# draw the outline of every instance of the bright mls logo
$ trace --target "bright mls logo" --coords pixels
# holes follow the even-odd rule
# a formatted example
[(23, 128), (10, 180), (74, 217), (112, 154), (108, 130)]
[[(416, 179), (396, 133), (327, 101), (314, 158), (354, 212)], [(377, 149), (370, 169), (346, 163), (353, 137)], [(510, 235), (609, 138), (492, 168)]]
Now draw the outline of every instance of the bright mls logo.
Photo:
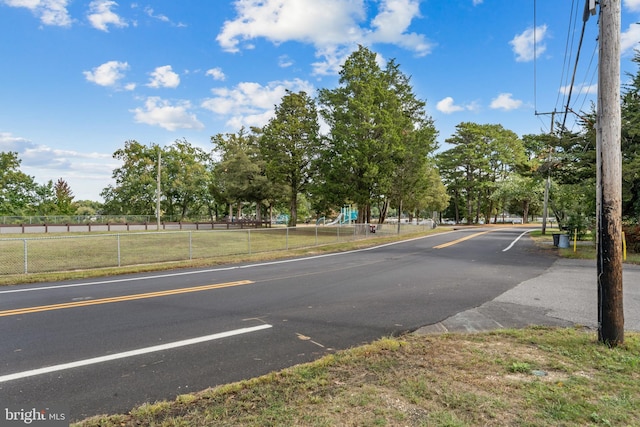
[(59, 409), (59, 408), (54, 409), (50, 407), (33, 407), (27, 409), (5, 408), (0, 417), (0, 427), (5, 427), (25, 425), (30, 425), (40, 427), (68, 427), (69, 423), (68, 411)]

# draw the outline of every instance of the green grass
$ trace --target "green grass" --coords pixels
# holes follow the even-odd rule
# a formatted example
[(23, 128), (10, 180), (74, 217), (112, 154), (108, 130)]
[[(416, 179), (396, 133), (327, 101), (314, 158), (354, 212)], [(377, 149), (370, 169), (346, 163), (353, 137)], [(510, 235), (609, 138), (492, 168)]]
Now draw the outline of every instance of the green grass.
[[(557, 230), (551, 231), (547, 230), (547, 234), (543, 235), (539, 229), (530, 233), (531, 237), (538, 243), (539, 247), (557, 251), (558, 255), (564, 258), (577, 259), (596, 259), (596, 249), (595, 242), (589, 234), (588, 239), (575, 242), (575, 246), (573, 238), (570, 239), (569, 248), (557, 248), (552, 245), (553, 240), (552, 233), (559, 231)], [(626, 257), (623, 262), (631, 264), (640, 264), (640, 253), (634, 253), (627, 249)]]
[(0, 285), (95, 277), (117, 274), (217, 265), (231, 262), (254, 261), (327, 252), (341, 251), (450, 230), (445, 227), (432, 230), (421, 227), (403, 227), (401, 235), (396, 234), (396, 228), (390, 229), (388, 234), (378, 233), (374, 234), (360, 233), (361, 229), (350, 226), (338, 227), (311, 227), (232, 230), (164, 232), (98, 233), (85, 233), (65, 235), (22, 235), (0, 238)]
[(371, 344), (328, 355), (314, 362), (297, 366), (257, 378), (178, 397), (174, 400), (146, 404), (126, 414), (96, 417), (79, 422), (78, 426), (259, 426), (332, 426), (336, 425), (429, 426), (581, 426), (640, 425), (640, 334), (628, 333), (624, 344), (613, 349), (598, 343), (593, 332), (577, 328), (562, 329), (534, 327), (520, 330), (505, 330), (478, 334), (410, 335), (379, 340)]

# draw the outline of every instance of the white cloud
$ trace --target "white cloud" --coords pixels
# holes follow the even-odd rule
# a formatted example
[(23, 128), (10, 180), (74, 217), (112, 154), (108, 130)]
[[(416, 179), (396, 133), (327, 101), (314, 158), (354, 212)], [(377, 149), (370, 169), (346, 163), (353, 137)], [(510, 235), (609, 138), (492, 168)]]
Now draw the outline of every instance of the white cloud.
[(160, 14), (154, 14), (154, 10), (149, 6), (146, 6), (144, 10), (147, 15), (151, 17), (159, 20), (163, 22), (170, 22), (169, 18), (167, 16)]
[(287, 68), (293, 65), (294, 63), (294, 61), (287, 55), (281, 55), (278, 59), (278, 65), (282, 68)]
[[(546, 45), (544, 41), (547, 34), (547, 25), (542, 25), (535, 28), (535, 34), (533, 28), (529, 28), (522, 33), (514, 37), (509, 43), (512, 47), (513, 50), (516, 55), (516, 62), (527, 62), (534, 59), (534, 54), (539, 57), (546, 49)], [(537, 45), (534, 50), (534, 38)]]
[(636, 12), (640, 11), (640, 0), (624, 0), (623, 3), (625, 7), (631, 11)]
[(169, 65), (158, 67), (151, 73), (151, 78), (147, 86), (154, 88), (160, 88), (164, 87), (171, 88), (175, 88), (179, 86), (180, 82), (180, 78), (178, 74), (172, 71), (172, 67)]
[[(171, 25), (172, 26), (180, 28), (187, 27), (187, 25), (181, 22), (174, 22), (167, 16), (161, 13), (157, 13), (151, 6), (145, 6), (142, 10), (149, 17), (154, 19)], [(136, 3), (132, 3), (131, 6), (132, 9), (138, 9), (142, 7)], [(137, 27), (137, 21), (133, 21), (132, 24)]]
[(0, 151), (5, 152), (16, 152), (20, 153), (26, 148), (36, 146), (32, 142), (24, 138), (14, 136), (10, 133), (6, 132), (0, 132)]
[(187, 101), (182, 101), (173, 106), (170, 102), (157, 97), (149, 97), (145, 102), (144, 108), (137, 108), (130, 111), (134, 113), (135, 122), (161, 127), (170, 131), (174, 131), (178, 129), (201, 129), (205, 126), (198, 121), (196, 115), (189, 112), (193, 106)]
[(71, 25), (72, 20), (67, 10), (68, 0), (2, 0), (6, 5), (12, 7), (18, 7), (27, 8), (39, 18), (42, 23), (46, 25), (67, 27)]
[(475, 6), (479, 5), (483, 3), (483, 0), (473, 0), (473, 6)]
[(108, 32), (108, 25), (112, 25), (118, 27), (125, 27), (129, 24), (122, 18), (110, 9), (119, 5), (116, 2), (111, 0), (93, 0), (89, 5), (90, 12), (87, 17), (94, 28), (107, 32)]
[(456, 105), (452, 97), (445, 97), (436, 104), (436, 109), (441, 112), (445, 114), (450, 114), (461, 111), (476, 111), (480, 108), (476, 102), (472, 102), (464, 105)]
[(407, 32), (413, 19), (420, 17), (419, 0), (382, 0), (376, 2), (378, 6), (377, 13), (369, 23), (367, 19), (367, 8), (375, 5), (370, 2), (347, 0), (325, 0), (321, 2), (316, 0), (236, 0), (235, 5), (237, 15), (236, 19), (225, 22), (217, 40), (223, 49), (230, 52), (237, 52), (241, 49), (253, 48), (249, 41), (264, 38), (276, 44), (292, 40), (313, 45), (316, 49), (316, 56), (322, 60), (314, 65), (316, 74), (335, 73), (344, 58), (360, 44), (367, 45), (378, 43), (394, 44), (412, 51), (421, 56), (430, 53), (433, 45), (421, 34)]
[(206, 71), (205, 75), (210, 76), (215, 80), (219, 81), (223, 81), (227, 78), (221, 68), (217, 67), (213, 68)]
[[(574, 85), (572, 92), (573, 95), (580, 94), (597, 94), (597, 84), (588, 85), (584, 84), (580, 84)], [(570, 85), (560, 87), (560, 93), (564, 95), (569, 95)]]
[(204, 100), (201, 106), (221, 116), (230, 116), (227, 122), (227, 126), (237, 129), (243, 126), (264, 126), (273, 115), (275, 105), (279, 105), (287, 89), (293, 92), (305, 91), (309, 95), (315, 90), (310, 83), (297, 79), (292, 81), (279, 81), (271, 82), (264, 86), (257, 83), (249, 82), (240, 83), (233, 88), (217, 88), (212, 90), (214, 97)]
[(508, 111), (520, 108), (523, 104), (522, 100), (517, 100), (512, 98), (513, 95), (510, 93), (501, 93), (497, 97), (493, 99), (490, 105), (490, 108), (495, 109), (499, 109), (503, 110)]
[(437, 110), (446, 114), (449, 114), (460, 111), (463, 111), (465, 108), (461, 106), (455, 105), (454, 101), (452, 97), (447, 97), (439, 101), (436, 105)]
[(413, 33), (406, 33), (413, 19), (420, 17), (420, 2), (416, 0), (387, 0), (380, 2), (378, 15), (373, 19), (371, 26), (376, 29), (369, 34), (368, 41), (374, 43), (378, 42), (383, 43), (396, 44), (414, 52), (419, 56), (423, 56), (431, 52), (433, 45), (427, 41), (424, 35)]
[(10, 133), (0, 132), (0, 151), (16, 151), (21, 162), (20, 169), (26, 174), (34, 177), (37, 183), (44, 184), (50, 180), (55, 182), (60, 178), (64, 179), (70, 185), (76, 200), (89, 199), (99, 201), (98, 193), (112, 181), (111, 176), (114, 169), (120, 166), (120, 162), (113, 159), (111, 154), (93, 152), (85, 153), (75, 151), (54, 149), (46, 145), (34, 143), (28, 139), (14, 136)]
[[(640, 42), (640, 25), (636, 23), (630, 24), (627, 30), (621, 33), (621, 47), (620, 45), (621, 53), (623, 54), (628, 51), (631, 51), (639, 47), (638, 45)], [(640, 0), (636, 1), (636, 3), (640, 4)]]
[[(125, 77), (123, 71), (129, 70), (129, 66), (127, 62), (109, 61), (97, 67), (96, 67), (91, 71), (84, 71), (83, 73), (88, 81), (95, 83), (101, 86), (110, 87), (116, 86), (121, 79)], [(136, 85), (128, 84), (124, 89), (132, 90)]]

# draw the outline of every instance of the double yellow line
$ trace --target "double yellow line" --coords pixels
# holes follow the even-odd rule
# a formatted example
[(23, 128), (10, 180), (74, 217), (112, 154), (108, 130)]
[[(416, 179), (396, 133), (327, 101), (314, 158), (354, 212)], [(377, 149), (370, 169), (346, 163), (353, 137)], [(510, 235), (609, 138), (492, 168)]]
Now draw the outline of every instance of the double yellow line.
[(31, 307), (0, 311), (0, 317), (34, 313), (55, 310), (65, 309), (95, 305), (129, 301), (175, 295), (224, 288), (245, 285), (255, 283), (252, 281), (245, 280), (187, 288), (174, 289), (170, 290), (106, 298), (91, 300), (78, 301), (67, 303)]
[(497, 230), (490, 230), (482, 232), (481, 232), (469, 235), (459, 239), (433, 247), (433, 249), (440, 249), (455, 245), (462, 242), (491, 232), (496, 231)]

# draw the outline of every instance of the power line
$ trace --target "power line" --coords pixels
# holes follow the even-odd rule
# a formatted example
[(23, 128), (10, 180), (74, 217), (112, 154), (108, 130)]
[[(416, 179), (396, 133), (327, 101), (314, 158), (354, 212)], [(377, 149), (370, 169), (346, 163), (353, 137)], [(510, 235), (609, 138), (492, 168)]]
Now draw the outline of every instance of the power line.
[[(574, 20), (575, 12), (575, 0), (572, 1), (571, 12), (569, 18), (569, 22), (566, 39), (565, 47), (565, 51), (563, 65), (560, 80), (560, 84), (557, 96), (555, 105), (554, 110), (557, 110), (561, 95), (564, 95), (564, 91), (562, 89), (563, 86), (566, 87), (565, 80), (565, 71), (568, 79), (568, 71), (570, 60), (572, 56), (572, 50), (573, 46), (572, 35), (574, 32), (571, 27), (575, 26)], [(563, 99), (564, 102), (564, 96)]]
[[(569, 112), (570, 106), (571, 97), (575, 80), (577, 69), (585, 31), (588, 15), (584, 15), (583, 22), (581, 31), (580, 38), (577, 50), (575, 63), (568, 94), (565, 110), (564, 116), (562, 124), (561, 131), (565, 129), (566, 120)], [(588, 0), (585, 4), (586, 8), (588, 5)]]
[(580, 108), (573, 108), (573, 110), (584, 111), (584, 106), (587, 101), (589, 95), (589, 91), (588, 89), (592, 87), (597, 76), (597, 65), (592, 69), (598, 48), (597, 42), (596, 42), (589, 64), (585, 73), (585, 77), (584, 81), (589, 82), (586, 86), (587, 90), (584, 90), (585, 86), (583, 85), (581, 94), (582, 98), (581, 104), (577, 99), (574, 106), (580, 104)]

